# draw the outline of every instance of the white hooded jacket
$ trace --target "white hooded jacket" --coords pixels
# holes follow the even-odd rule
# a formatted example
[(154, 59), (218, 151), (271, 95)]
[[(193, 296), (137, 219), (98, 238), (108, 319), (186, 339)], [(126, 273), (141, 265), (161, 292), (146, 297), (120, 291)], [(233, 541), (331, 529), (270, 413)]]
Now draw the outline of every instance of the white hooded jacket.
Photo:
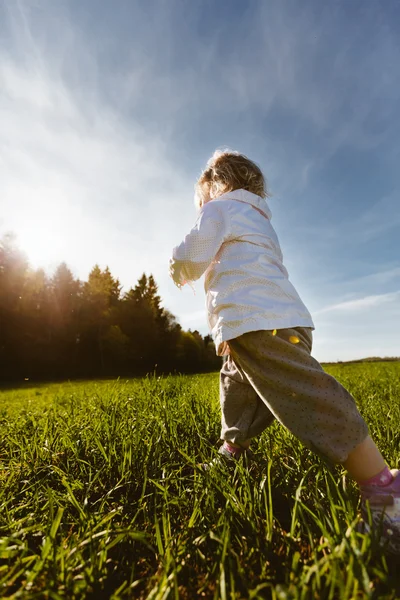
[(226, 342), (249, 331), (283, 329), (299, 326), (315, 328), (310, 314), (288, 278), (277, 236), (270, 222), (271, 213), (266, 200), (252, 193), (242, 189), (227, 193), (205, 204), (200, 211), (194, 227), (179, 246), (174, 248), (170, 271), (176, 285), (180, 286), (198, 279), (205, 273), (206, 304), (210, 331), (214, 339), (218, 355), (226, 353)]

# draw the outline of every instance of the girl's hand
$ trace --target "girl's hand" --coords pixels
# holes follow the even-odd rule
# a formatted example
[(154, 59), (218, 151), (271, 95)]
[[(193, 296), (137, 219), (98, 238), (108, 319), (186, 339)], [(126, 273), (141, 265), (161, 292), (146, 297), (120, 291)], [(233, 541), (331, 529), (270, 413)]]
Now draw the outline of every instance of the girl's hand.
[(169, 262), (169, 274), (172, 279), (174, 278), (175, 268), (173, 259), (171, 258)]
[(221, 356), (229, 356), (230, 354), (230, 348), (228, 342), (222, 342), (219, 347), (218, 355)]
[(176, 285), (181, 288), (182, 287), (188, 282), (186, 280), (182, 280), (178, 283), (176, 282), (175, 275), (176, 275), (175, 271), (176, 271), (175, 267), (175, 263), (174, 259), (171, 258), (169, 262), (169, 273), (170, 277), (171, 277)]

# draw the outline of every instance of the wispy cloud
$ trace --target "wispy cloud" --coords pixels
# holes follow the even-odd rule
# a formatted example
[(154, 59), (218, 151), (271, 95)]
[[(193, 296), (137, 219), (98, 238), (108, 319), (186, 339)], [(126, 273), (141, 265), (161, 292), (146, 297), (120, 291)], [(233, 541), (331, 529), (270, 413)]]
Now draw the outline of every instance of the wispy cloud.
[[(172, 237), (180, 235), (180, 228), (175, 219), (168, 219), (192, 193), (192, 183), (170, 156), (163, 132), (150, 133), (135, 118), (123, 119), (103, 97), (97, 97), (95, 87), (85, 87), (83, 72), (76, 90), (70, 78), (64, 76), (67, 58), (65, 54), (70, 40), (60, 37), (51, 59), (47, 55), (45, 45), (35, 41), (26, 12), (12, 9), (11, 15), (14, 26), (19, 23), (19, 37), (12, 40), (19, 48), (13, 54), (3, 51), (0, 56), (0, 162), (2, 169), (0, 192), (2, 208), (1, 229), (16, 231), (32, 262), (48, 267), (64, 259), (83, 277), (95, 262), (109, 264), (124, 281), (133, 283), (141, 271), (151, 269), (156, 272), (166, 271)], [(85, 55), (85, 42), (77, 36), (75, 50), (69, 61), (79, 60), (80, 54)], [(61, 31), (70, 32), (68, 18), (60, 12)]]
[(320, 360), (349, 360), (371, 356), (399, 356), (400, 291), (392, 294), (386, 294), (358, 299), (349, 303), (340, 303), (338, 307), (334, 307), (330, 310), (315, 315), (316, 332), (314, 337), (315, 343), (315, 356)]
[(349, 312), (362, 310), (368, 308), (382, 306), (380, 305), (396, 301), (400, 301), (400, 291), (377, 295), (372, 295), (352, 300), (341, 302), (340, 303), (328, 306), (319, 310), (314, 313), (317, 316), (326, 313), (337, 311)]
[(359, 238), (366, 242), (386, 232), (395, 228), (400, 228), (400, 208), (399, 204), (400, 198), (400, 194), (397, 190), (390, 194), (378, 199), (376, 203), (365, 211), (362, 215), (358, 224)]
[(383, 268), (379, 271), (371, 273), (367, 275), (353, 279), (351, 283), (354, 289), (359, 289), (360, 286), (366, 286), (370, 287), (378, 285), (384, 285), (390, 283), (394, 281), (400, 280), (400, 266), (396, 266), (392, 267), (389, 263), (388, 268)]

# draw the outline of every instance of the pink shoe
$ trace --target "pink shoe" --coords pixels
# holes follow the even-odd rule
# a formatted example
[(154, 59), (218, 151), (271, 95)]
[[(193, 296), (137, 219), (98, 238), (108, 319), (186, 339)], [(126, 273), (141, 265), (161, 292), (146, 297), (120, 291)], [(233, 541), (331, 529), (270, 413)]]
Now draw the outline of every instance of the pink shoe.
[(218, 466), (227, 466), (229, 469), (234, 470), (237, 462), (242, 456), (245, 458), (247, 464), (253, 460), (254, 456), (250, 449), (244, 449), (238, 453), (235, 454), (227, 449), (224, 443), (218, 450), (219, 456), (211, 461), (210, 463), (203, 463), (199, 465), (201, 469), (207, 471)]
[(362, 502), (361, 507), (361, 512), (363, 520), (363, 530), (367, 532), (372, 531), (369, 522), (369, 511), (371, 515), (371, 525), (373, 529), (380, 528), (381, 534), (380, 543), (386, 546), (388, 551), (394, 554), (400, 555), (400, 481), (399, 470), (395, 469), (390, 471), (394, 477), (392, 483), (386, 486), (360, 486)]

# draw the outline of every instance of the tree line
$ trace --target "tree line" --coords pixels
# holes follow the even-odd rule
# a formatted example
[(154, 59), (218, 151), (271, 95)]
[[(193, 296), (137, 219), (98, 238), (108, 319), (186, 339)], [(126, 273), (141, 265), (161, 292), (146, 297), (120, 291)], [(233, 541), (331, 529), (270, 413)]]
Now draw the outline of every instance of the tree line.
[(220, 362), (210, 336), (202, 337), (198, 331), (184, 331), (172, 314), (164, 308), (153, 276), (143, 274), (134, 287), (123, 293), (120, 283), (107, 268), (102, 270), (98, 265), (94, 266), (85, 282), (76, 279), (65, 263), (60, 264), (51, 278), (43, 270), (30, 268), (28, 260), (18, 247), (14, 236), (9, 234), (0, 239), (0, 381), (11, 381), (22, 379), (52, 379), (85, 377), (141, 375), (151, 372), (200, 372), (219, 368)]

